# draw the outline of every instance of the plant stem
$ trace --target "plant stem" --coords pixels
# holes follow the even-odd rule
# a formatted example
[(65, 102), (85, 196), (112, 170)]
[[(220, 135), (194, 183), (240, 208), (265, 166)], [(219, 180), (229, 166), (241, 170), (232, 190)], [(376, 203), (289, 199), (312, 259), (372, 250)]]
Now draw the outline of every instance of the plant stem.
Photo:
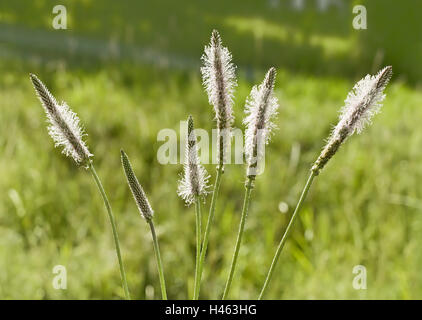
[[(196, 197), (195, 203), (196, 221), (196, 253), (195, 274), (195, 282), (194, 282), (196, 285), (199, 274), (199, 265), (201, 249), (201, 235), (202, 231), (201, 222), (202, 216), (201, 218), (200, 198)], [(198, 289), (195, 284), (194, 287), (193, 300), (196, 296), (197, 297), (196, 291), (194, 291)]]
[(124, 290), (126, 299), (130, 299), (130, 295), (126, 278), (126, 275), (121, 254), (119, 241), (116, 224), (112, 209), (102, 184), (97, 174), (92, 162), (89, 162), (89, 169), (92, 174), (103, 199), (108, 214), (112, 229), (116, 252), (118, 258), (120, 270), (121, 277)]
[(313, 181), (316, 176), (315, 172), (311, 170), (311, 172), (297, 204), (294, 212), (291, 218), (282, 238), (279, 244), (273, 259), (269, 270), (264, 284), (258, 299), (261, 300), (267, 288), (270, 281), (276, 265), (281, 252), (283, 248), (287, 238), (288, 237), (296, 217), (300, 210), (311, 186)]
[(196, 279), (194, 293), (195, 291), (194, 300), (196, 300), (199, 298), (200, 284), (202, 276), (204, 260), (205, 260), (206, 253), (209, 239), (210, 229), (214, 217), (216, 202), (221, 182), (221, 177), (223, 173), (223, 168), (222, 164), (218, 166), (215, 183), (211, 202), (209, 214), (205, 230), (200, 257), (199, 266), (199, 273)]
[(248, 180), (245, 189), (245, 193), (242, 211), (240, 223), (236, 243), (232, 260), (229, 274), (224, 291), (222, 299), (225, 300), (228, 296), (233, 278), (239, 252), (243, 234), (247, 215), (249, 207), (251, 192), (253, 188), (253, 183), (254, 179), (248, 176)]
[(147, 221), (150, 227), (153, 240), (154, 249), (156, 258), (158, 271), (162, 295), (162, 300), (167, 300), (166, 286), (165, 282), (164, 275), (163, 267), (161, 259), (160, 251), (156, 234), (154, 226), (152, 219), (148, 220), (150, 221)]

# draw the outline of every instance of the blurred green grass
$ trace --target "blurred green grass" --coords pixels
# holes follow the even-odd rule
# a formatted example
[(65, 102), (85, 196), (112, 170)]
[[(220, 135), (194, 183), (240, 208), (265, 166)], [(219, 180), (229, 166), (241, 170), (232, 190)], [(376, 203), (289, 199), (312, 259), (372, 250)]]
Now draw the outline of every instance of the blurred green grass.
[[(183, 6), (170, 1), (151, 3), (132, 2), (127, 7), (117, 2), (63, 1), (68, 7), (70, 34), (86, 39), (115, 39), (120, 44), (150, 47), (168, 54), (186, 58), (187, 68), (180, 69), (152, 64), (132, 63), (129, 57), (103, 59), (90, 55), (42, 45), (24, 38), (41, 30), (44, 40), (58, 32), (50, 30), (52, 1), (0, 3), (0, 23), (9, 40), (1, 42), (0, 85), (0, 298), (49, 299), (117, 298), (123, 296), (111, 234), (103, 204), (87, 171), (78, 168), (55, 149), (45, 127), (45, 117), (30, 85), (28, 72), (37, 73), (59, 100), (65, 100), (80, 117), (88, 134), (87, 140), (115, 212), (132, 296), (139, 299), (161, 297), (148, 227), (138, 214), (125, 182), (119, 159), (120, 147), (127, 152), (155, 210), (170, 299), (188, 298), (192, 293), (195, 245), (193, 208), (187, 208), (175, 194), (181, 165), (160, 165), (155, 158), (158, 150), (157, 133), (164, 128), (179, 130), (179, 121), (192, 114), (198, 127), (211, 130), (213, 114), (202, 87), (198, 70), (200, 54), (212, 27), (220, 29), (225, 43), (233, 52), (235, 64), (239, 64), (239, 82), (235, 103), (236, 127), (242, 128), (243, 105), (252, 85), (262, 79), (266, 66), (275, 65), (278, 70), (276, 93), (282, 107), (277, 123), (278, 128), (267, 150), (265, 172), (258, 178), (231, 296), (249, 299), (257, 297), (276, 246), (304, 184), (311, 162), (316, 158), (344, 100), (353, 83), (380, 63), (373, 60), (377, 52), (384, 51), (381, 64), (392, 63), (396, 74), (388, 90), (383, 111), (363, 134), (350, 139), (316, 181), (279, 263), (267, 297), (273, 299), (370, 299), (421, 298), (422, 287), (420, 250), (422, 223), (421, 157), (422, 133), (420, 126), (422, 93), (418, 88), (418, 50), (404, 54), (405, 48), (416, 48), (420, 45), (408, 33), (401, 50), (384, 42), (374, 45), (370, 19), (368, 33), (361, 36), (351, 29), (351, 2), (344, 2), (347, 10), (339, 11), (333, 7), (319, 14), (313, 6), (302, 12), (270, 9), (251, 1), (244, 1), (242, 7), (221, 2), (187, 1)], [(227, 274), (239, 220), (243, 192), (244, 166), (228, 165), (223, 179), (202, 287), (202, 298), (220, 298)], [(57, 291), (52, 288), (52, 268), (58, 264), (66, 265), (68, 272), (68, 290)], [(367, 267), (367, 291), (353, 290), (353, 267), (359, 263)], [(408, 31), (404, 23), (393, 30), (397, 39)], [(380, 22), (377, 32), (383, 34), (383, 15), (373, 15)], [(279, 210), (280, 202), (288, 205), (287, 214)], [(396, 9), (390, 1), (383, 11)], [(215, 168), (209, 164), (207, 168), (214, 178)]]

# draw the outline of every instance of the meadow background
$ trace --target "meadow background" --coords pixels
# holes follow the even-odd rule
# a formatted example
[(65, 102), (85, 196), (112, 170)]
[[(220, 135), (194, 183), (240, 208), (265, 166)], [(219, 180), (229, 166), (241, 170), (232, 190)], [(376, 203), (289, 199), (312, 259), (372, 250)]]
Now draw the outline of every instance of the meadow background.
[[(195, 245), (194, 208), (186, 208), (175, 192), (182, 165), (159, 165), (156, 156), (158, 148), (157, 133), (164, 128), (179, 130), (179, 122), (192, 113), (197, 127), (212, 130), (213, 113), (201, 84), (199, 69), (201, 54), (213, 28), (220, 30), (224, 43), (232, 52), (239, 79), (235, 102), (235, 126), (243, 129), (242, 123), (244, 102), (253, 84), (261, 81), (267, 68), (274, 65), (278, 71), (275, 91), (281, 105), (277, 130), (267, 150), (265, 171), (257, 180), (230, 298), (257, 298), (276, 247), (297, 201), (312, 163), (316, 158), (352, 85), (367, 73), (374, 73), (384, 65), (393, 65), (394, 76), (382, 112), (364, 133), (349, 140), (316, 180), (279, 262), (266, 298), (275, 299), (422, 299), (422, 186), (422, 90), (421, 86), (422, 72), (422, 3), (414, 1), (373, 0), (369, 1), (281, 1), (166, 0), (148, 1), (75, 1), (0, 1), (0, 299), (117, 299), (123, 296), (111, 232), (103, 203), (89, 174), (55, 149), (47, 133), (44, 112), (34, 94), (28, 75), (32, 71), (43, 80), (59, 100), (65, 100), (80, 117), (88, 134), (87, 141), (115, 212), (131, 295), (138, 299), (158, 299), (160, 295), (153, 249), (147, 224), (141, 219), (127, 187), (120, 163), (119, 149), (125, 149), (156, 213), (156, 221), (170, 299), (184, 299), (192, 296)], [(201, 292), (201, 298), (220, 298), (227, 275), (239, 221), (244, 187), (244, 165), (228, 165), (223, 179), (211, 236)], [(368, 30), (354, 30), (352, 7), (364, 3), (368, 12)], [(54, 30), (52, 9), (58, 3), (67, 7), (68, 30)], [(67, 267), (67, 290), (52, 289), (53, 267), (60, 264)], [(367, 290), (355, 290), (352, 286), (354, 265), (364, 265), (367, 269)], [(215, 167), (207, 164), (207, 169), (214, 179)]]

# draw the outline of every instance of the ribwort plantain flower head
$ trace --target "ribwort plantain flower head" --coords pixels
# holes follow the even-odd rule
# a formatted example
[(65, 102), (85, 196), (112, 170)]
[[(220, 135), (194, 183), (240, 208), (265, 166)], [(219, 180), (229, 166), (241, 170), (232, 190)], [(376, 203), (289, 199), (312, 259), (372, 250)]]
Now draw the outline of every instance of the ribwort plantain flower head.
[(217, 130), (219, 141), (218, 145), (219, 149), (219, 164), (222, 165), (227, 148), (228, 148), (231, 136), (231, 126), (234, 119), (232, 107), (233, 103), (233, 96), (234, 88), (237, 84), (235, 74), (235, 67), (231, 61), (232, 56), (228, 49), (222, 45), (221, 37), (217, 31), (213, 30), (211, 37), (210, 44), (206, 46), (202, 57), (203, 65), (201, 68), (203, 83), (208, 95), (209, 102), (214, 108), (215, 114), (215, 118), (217, 122)]
[(122, 149), (121, 152), (121, 158), (122, 164), (127, 180), (129, 186), (135, 201), (142, 217), (148, 222), (153, 218), (154, 213), (151, 207), (144, 191), (134, 173), (131, 165), (129, 159), (126, 154)]
[(193, 118), (189, 115), (188, 122), (188, 129), (187, 136), (186, 153), (184, 167), (184, 172), (182, 178), (179, 182), (178, 190), (178, 194), (185, 202), (188, 205), (192, 204), (198, 197), (205, 197), (208, 192), (208, 182), (209, 176), (204, 167), (200, 163), (198, 155), (197, 140), (194, 130)]
[(78, 116), (69, 108), (65, 102), (59, 104), (47, 88), (33, 73), (29, 75), (35, 89), (37, 95), (45, 110), (49, 124), (48, 131), (55, 143), (56, 147), (62, 146), (63, 148), (62, 153), (73, 158), (78, 165), (83, 165), (87, 166), (92, 156), (83, 140), (85, 134), (79, 122)]
[(245, 148), (245, 152), (247, 163), (247, 177), (256, 177), (258, 160), (261, 157), (264, 150), (259, 144), (266, 145), (270, 139), (272, 130), (275, 126), (273, 120), (278, 112), (278, 101), (273, 92), (276, 74), (275, 68), (270, 68), (261, 84), (252, 88), (250, 95), (247, 99), (245, 109), (246, 118), (243, 121), (246, 126)]
[(317, 176), (323, 168), (336, 152), (343, 142), (350, 136), (357, 132), (359, 135), (366, 126), (371, 123), (371, 119), (375, 114), (379, 113), (382, 106), (382, 102), (385, 98), (384, 90), (392, 76), (392, 66), (387, 66), (381, 70), (374, 76), (368, 75), (359, 81), (348, 95), (345, 101), (345, 105), (341, 109), (338, 123), (334, 128), (330, 136), (326, 145), (311, 169)]

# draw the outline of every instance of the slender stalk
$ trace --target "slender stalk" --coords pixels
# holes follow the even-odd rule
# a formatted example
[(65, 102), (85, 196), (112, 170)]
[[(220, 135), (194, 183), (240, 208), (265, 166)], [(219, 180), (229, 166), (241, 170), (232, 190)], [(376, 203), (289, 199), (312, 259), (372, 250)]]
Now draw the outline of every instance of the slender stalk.
[[(195, 201), (196, 223), (196, 254), (195, 275), (195, 283), (196, 285), (199, 274), (199, 265), (201, 249), (201, 235), (202, 231), (201, 220), (202, 219), (201, 215), (200, 198), (196, 197)], [(193, 298), (197, 297), (196, 290), (198, 289), (195, 284), (194, 289), (194, 294)]]
[(279, 257), (282, 250), (293, 225), (296, 217), (300, 210), (311, 186), (313, 181), (317, 174), (312, 170), (303, 190), (294, 212), (291, 218), (282, 238), (279, 244), (273, 259), (261, 292), (258, 298), (260, 300), (262, 299), (265, 292), (271, 279), (273, 273)]
[(217, 171), (215, 183), (211, 202), (209, 214), (204, 235), (200, 257), (199, 266), (199, 274), (195, 282), (195, 291), (194, 300), (197, 300), (199, 298), (200, 284), (202, 276), (204, 260), (205, 260), (206, 253), (209, 239), (210, 229), (214, 216), (215, 212), (215, 208), (219, 190), (221, 182), (221, 177), (223, 173), (223, 166), (219, 164)]
[(254, 179), (248, 176), (248, 180), (246, 186), (243, 206), (240, 223), (234, 252), (231, 265), (229, 274), (224, 291), (222, 299), (225, 300), (228, 296), (233, 278), (239, 252), (245, 225), (246, 219), (248, 212), (250, 202), (251, 192), (253, 188), (253, 183)]
[(160, 251), (156, 234), (154, 226), (152, 219), (151, 219), (147, 221), (150, 227), (153, 240), (154, 249), (156, 258), (158, 271), (162, 295), (162, 300), (167, 300), (166, 284), (165, 283), (163, 267), (161, 259)]
[(130, 299), (129, 289), (128, 288), (125, 271), (121, 254), (119, 240), (114, 216), (109, 201), (102, 184), (97, 174), (92, 162), (90, 161), (89, 165), (89, 169), (92, 174), (103, 199), (108, 214), (112, 229), (116, 252), (118, 258), (120, 270), (121, 277), (124, 290), (126, 299)]

